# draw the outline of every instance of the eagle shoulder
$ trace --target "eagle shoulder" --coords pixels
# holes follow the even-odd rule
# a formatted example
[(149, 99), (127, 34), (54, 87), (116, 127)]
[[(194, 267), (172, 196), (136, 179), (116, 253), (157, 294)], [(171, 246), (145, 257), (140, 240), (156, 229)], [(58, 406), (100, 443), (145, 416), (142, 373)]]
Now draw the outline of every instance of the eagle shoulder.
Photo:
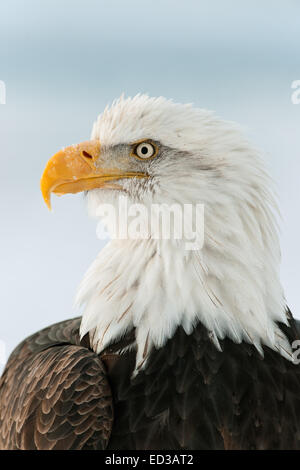
[(109, 440), (113, 421), (113, 410), (112, 397), (104, 366), (100, 358), (80, 342), (79, 331), (80, 317), (50, 326), (26, 339), (14, 350), (9, 359), (0, 381), (0, 449), (105, 449)]

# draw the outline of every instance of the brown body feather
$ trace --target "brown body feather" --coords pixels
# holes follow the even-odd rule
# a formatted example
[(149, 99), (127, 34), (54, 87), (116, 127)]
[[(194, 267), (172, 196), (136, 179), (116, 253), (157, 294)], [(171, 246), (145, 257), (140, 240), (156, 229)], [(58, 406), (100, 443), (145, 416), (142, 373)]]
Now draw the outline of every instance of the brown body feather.
[(103, 364), (98, 356), (85, 347), (80, 345), (78, 331), (79, 322), (77, 319), (54, 325), (25, 340), (12, 354), (0, 382), (0, 449), (105, 449), (110, 436), (113, 417), (113, 411), (110, 388), (106, 376)]
[[(222, 352), (218, 351), (212, 343), (206, 330), (200, 323), (189, 337), (180, 327), (163, 348), (153, 351), (144, 370), (132, 379), (135, 360), (135, 349), (118, 354), (134, 337), (134, 331), (98, 356), (90, 350), (88, 341), (79, 342), (80, 318), (56, 324), (28, 338), (12, 353), (0, 382), (0, 448), (5, 449), (230, 449), (300, 449), (300, 366), (293, 364), (268, 348), (264, 348), (264, 359), (249, 343), (236, 344), (227, 338), (221, 342)], [(296, 323), (291, 317), (290, 327), (280, 326), (291, 341), (299, 336)]]

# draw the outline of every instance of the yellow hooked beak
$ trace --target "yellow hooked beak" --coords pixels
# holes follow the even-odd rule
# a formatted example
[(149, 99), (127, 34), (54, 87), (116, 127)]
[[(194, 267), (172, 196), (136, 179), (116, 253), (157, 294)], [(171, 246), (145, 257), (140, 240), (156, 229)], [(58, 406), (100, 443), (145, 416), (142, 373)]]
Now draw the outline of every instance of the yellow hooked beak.
[(51, 209), (51, 204), (50, 197), (52, 192), (58, 195), (70, 193), (74, 193), (97, 188), (121, 188), (115, 182), (120, 179), (137, 177), (138, 178), (147, 177), (145, 173), (126, 172), (116, 168), (105, 168), (101, 167), (100, 148), (100, 142), (96, 140), (85, 142), (62, 149), (49, 160), (43, 173), (41, 180), (41, 191), (44, 199), (49, 209)]

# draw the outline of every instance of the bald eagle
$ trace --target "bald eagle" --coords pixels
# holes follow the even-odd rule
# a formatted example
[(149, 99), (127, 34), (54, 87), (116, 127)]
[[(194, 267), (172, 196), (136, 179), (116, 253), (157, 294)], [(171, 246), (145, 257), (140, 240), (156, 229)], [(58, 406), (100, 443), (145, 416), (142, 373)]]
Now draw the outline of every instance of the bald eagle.
[[(259, 154), (245, 138), (238, 126), (220, 119), (211, 112), (161, 98), (138, 95), (132, 99), (122, 97), (106, 108), (96, 121), (89, 141), (62, 149), (49, 160), (41, 180), (42, 195), (50, 208), (50, 194), (86, 192), (89, 211), (98, 218), (101, 207), (108, 204), (117, 210), (122, 196), (130, 207), (136, 203), (148, 209), (153, 205), (192, 204), (202, 203), (204, 207), (204, 244), (197, 249), (186, 250), (184, 238), (160, 239), (150, 229), (145, 236), (113, 237), (100, 253), (86, 274), (77, 294), (77, 301), (82, 309), (82, 316), (50, 326), (24, 340), (11, 354), (0, 382), (0, 449), (11, 449), (288, 449), (300, 449), (300, 370), (294, 349), (300, 328), (287, 307), (279, 276), (280, 252), (276, 224), (276, 208), (269, 181)], [(127, 217), (122, 217), (119, 225), (125, 224)]]

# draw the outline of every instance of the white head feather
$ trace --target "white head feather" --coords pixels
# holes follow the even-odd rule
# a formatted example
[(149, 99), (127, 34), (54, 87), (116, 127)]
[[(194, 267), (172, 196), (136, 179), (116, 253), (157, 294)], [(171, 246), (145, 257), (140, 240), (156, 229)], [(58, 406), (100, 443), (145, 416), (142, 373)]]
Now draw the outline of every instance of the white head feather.
[[(139, 202), (148, 207), (152, 203), (203, 203), (205, 208), (204, 247), (198, 251), (186, 251), (182, 243), (172, 240), (112, 240), (100, 253), (86, 274), (78, 293), (77, 302), (84, 305), (81, 335), (90, 331), (94, 349), (98, 352), (132, 328), (136, 328), (137, 368), (145, 364), (152, 347), (162, 347), (180, 324), (189, 334), (199, 321), (205, 325), (218, 348), (218, 339), (227, 336), (236, 342), (246, 341), (255, 345), (259, 351), (262, 343), (290, 358), (290, 346), (278, 327), (277, 322), (286, 323), (286, 306), (279, 278), (280, 251), (274, 215), (276, 205), (269, 189), (270, 181), (265, 172), (258, 153), (246, 140), (236, 125), (220, 120), (211, 112), (159, 98), (139, 95), (131, 99), (120, 98), (102, 113), (94, 125), (91, 139), (100, 139), (101, 147), (110, 152), (118, 144), (128, 144), (146, 138), (159, 142), (166, 152), (158, 159), (154, 159), (147, 169), (151, 177), (148, 181), (128, 179), (120, 181), (129, 204)], [(88, 192), (89, 211), (95, 215), (100, 205), (106, 203), (118, 205), (119, 191), (97, 189)]]

